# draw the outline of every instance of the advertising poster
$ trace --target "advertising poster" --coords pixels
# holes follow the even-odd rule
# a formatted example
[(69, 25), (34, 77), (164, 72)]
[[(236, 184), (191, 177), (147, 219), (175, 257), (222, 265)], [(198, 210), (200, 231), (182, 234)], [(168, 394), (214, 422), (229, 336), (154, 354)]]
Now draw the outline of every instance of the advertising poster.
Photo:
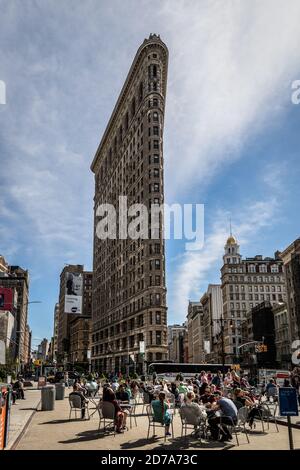
[(83, 278), (82, 273), (74, 273), (66, 272), (65, 296), (65, 313), (80, 314), (82, 313), (82, 305), (83, 283)]

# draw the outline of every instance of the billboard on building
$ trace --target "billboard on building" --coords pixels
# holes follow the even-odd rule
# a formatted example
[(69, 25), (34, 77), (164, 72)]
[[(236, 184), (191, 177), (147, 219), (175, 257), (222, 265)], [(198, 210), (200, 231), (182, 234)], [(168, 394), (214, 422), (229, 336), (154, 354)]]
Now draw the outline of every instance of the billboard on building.
[(65, 313), (80, 314), (82, 313), (82, 305), (83, 283), (83, 277), (82, 273), (76, 273), (66, 272), (65, 287)]
[(0, 310), (3, 310), (12, 312), (15, 307), (16, 307), (16, 303), (15, 290), (11, 288), (8, 288), (0, 287)]

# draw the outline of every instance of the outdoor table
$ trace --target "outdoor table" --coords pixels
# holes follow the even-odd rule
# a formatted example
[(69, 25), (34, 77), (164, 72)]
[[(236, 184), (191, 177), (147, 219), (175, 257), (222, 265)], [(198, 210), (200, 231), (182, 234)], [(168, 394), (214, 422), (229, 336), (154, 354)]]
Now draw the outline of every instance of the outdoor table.
[(100, 405), (101, 400), (100, 396), (99, 398), (96, 402), (96, 397), (85, 397), (88, 399), (89, 403), (93, 403), (91, 404), (95, 405), (95, 411), (92, 412), (94, 413), (91, 413), (90, 417), (92, 417), (98, 410), (99, 405)]
[(130, 428), (132, 428), (132, 418), (136, 416), (133, 415), (134, 405), (129, 402), (119, 402), (119, 406), (123, 409), (125, 410), (126, 408), (129, 412), (130, 424)]

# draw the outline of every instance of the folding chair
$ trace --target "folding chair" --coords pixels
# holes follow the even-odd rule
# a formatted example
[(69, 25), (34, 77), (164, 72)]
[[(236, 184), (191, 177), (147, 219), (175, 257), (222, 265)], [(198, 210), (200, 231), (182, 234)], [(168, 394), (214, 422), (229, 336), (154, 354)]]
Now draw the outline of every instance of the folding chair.
[(82, 398), (78, 395), (70, 395), (69, 398), (70, 411), (69, 416), (69, 421), (71, 418), (72, 411), (76, 412), (75, 413), (75, 419), (77, 419), (77, 410), (80, 410), (80, 418), (81, 416), (81, 412), (84, 408), (86, 410), (88, 417), (89, 420), (90, 418), (88, 404), (89, 403), (84, 400), (82, 400)]
[[(114, 437), (116, 432), (115, 430), (116, 426), (115, 425), (115, 408), (113, 404), (109, 402), (105, 401), (103, 401), (97, 409), (98, 409), (99, 417), (99, 424), (98, 428), (99, 430), (101, 426), (101, 422), (104, 421), (104, 432), (107, 431), (114, 431)], [(114, 428), (109, 428), (112, 424)], [(105, 421), (109, 421), (108, 425)]]
[(184, 433), (186, 439), (187, 436), (187, 430), (189, 429), (194, 430), (192, 431), (196, 433), (198, 430), (201, 436), (203, 433), (206, 438), (206, 419), (200, 418), (202, 417), (197, 418), (194, 414), (192, 409), (188, 407), (184, 406), (182, 406), (179, 411), (180, 416), (181, 420), (181, 436), (182, 438)]
[[(148, 418), (148, 428), (147, 439), (149, 439), (150, 429), (152, 426), (153, 432), (152, 438), (155, 434), (155, 429), (156, 427), (165, 429), (164, 430), (164, 442), (166, 442), (166, 435), (165, 428), (166, 428), (165, 424), (161, 422), (154, 419), (154, 415), (153, 413), (152, 406), (150, 405), (148, 405), (146, 409)], [(173, 421), (173, 419), (170, 424), (171, 424), (171, 428), (172, 438), (174, 438)]]

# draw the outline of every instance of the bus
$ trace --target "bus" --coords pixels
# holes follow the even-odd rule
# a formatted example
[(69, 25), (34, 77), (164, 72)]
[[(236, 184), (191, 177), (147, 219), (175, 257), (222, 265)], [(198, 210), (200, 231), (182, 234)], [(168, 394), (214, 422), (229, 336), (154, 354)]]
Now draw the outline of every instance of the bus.
[(232, 365), (226, 364), (224, 366), (221, 364), (200, 364), (184, 363), (162, 362), (154, 362), (149, 365), (148, 371), (148, 375), (152, 376), (154, 372), (159, 376), (175, 378), (180, 372), (184, 378), (192, 377), (196, 374), (200, 374), (201, 371), (216, 373), (220, 370), (223, 374), (232, 368)]

